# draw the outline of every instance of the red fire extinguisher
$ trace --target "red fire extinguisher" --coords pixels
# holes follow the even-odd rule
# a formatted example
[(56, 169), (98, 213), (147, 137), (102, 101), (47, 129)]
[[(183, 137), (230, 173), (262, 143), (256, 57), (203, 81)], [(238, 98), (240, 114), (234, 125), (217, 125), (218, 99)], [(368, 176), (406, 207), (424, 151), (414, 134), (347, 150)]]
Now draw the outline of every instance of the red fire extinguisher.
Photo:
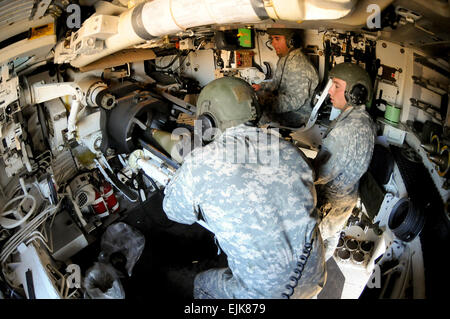
[(96, 190), (95, 193), (95, 200), (92, 205), (95, 212), (97, 216), (101, 218), (105, 217), (109, 215), (109, 210), (108, 212), (107, 204), (101, 194), (101, 193)]
[(102, 196), (107, 205), (108, 210), (112, 213), (115, 213), (119, 208), (119, 204), (117, 199), (115, 195), (114, 194), (112, 186), (108, 183), (104, 181), (102, 188)]

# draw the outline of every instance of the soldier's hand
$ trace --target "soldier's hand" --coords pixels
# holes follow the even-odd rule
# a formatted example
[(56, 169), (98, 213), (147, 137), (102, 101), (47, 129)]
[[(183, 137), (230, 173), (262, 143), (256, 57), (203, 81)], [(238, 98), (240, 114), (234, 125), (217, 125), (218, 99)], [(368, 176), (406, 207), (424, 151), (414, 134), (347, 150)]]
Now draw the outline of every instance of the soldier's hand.
[(257, 84), (252, 84), (252, 86), (255, 91), (259, 91), (261, 89), (261, 85)]

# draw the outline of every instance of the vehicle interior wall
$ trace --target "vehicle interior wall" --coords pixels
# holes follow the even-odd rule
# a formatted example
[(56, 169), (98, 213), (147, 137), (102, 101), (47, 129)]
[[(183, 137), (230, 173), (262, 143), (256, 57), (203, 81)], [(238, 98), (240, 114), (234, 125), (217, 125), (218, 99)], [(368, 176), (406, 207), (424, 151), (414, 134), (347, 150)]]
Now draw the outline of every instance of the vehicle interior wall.
[[(428, 57), (426, 53), (421, 50), (403, 46), (397, 43), (385, 40), (375, 40), (375, 59), (378, 59), (380, 67), (374, 85), (375, 98), (383, 100), (401, 109), (400, 121), (405, 124), (409, 121), (417, 121), (421, 122), (430, 121), (439, 123), (441, 118), (412, 105), (410, 98), (418, 99), (439, 108), (444, 101), (439, 90), (428, 89), (414, 83), (413, 77), (419, 77), (437, 84), (443, 88), (449, 86), (449, 79), (444, 70), (449, 65), (442, 59), (435, 59)], [(214, 61), (214, 54), (212, 49), (201, 49), (190, 53), (186, 58), (181, 59), (182, 65), (179, 65), (180, 61), (174, 63), (171, 69), (179, 72), (183, 76), (194, 78), (202, 87), (215, 78), (215, 70), (218, 69)], [(302, 34), (304, 43), (303, 50), (309, 56), (319, 73), (320, 80), (323, 84), (325, 72), (324, 41), (326, 32), (312, 29), (302, 30)], [(268, 70), (264, 63), (268, 63), (273, 73), (275, 69), (278, 58), (270, 46), (268, 36), (263, 30), (255, 34), (254, 63), (260, 66), (263, 71)], [(232, 51), (221, 50), (221, 56), (226, 66), (230, 66), (230, 55)], [(166, 56), (155, 60), (158, 66), (163, 66), (172, 60), (175, 56)], [(435, 70), (416, 61), (418, 60), (428, 60), (438, 66)], [(344, 61), (344, 56), (334, 56), (334, 63), (340, 63)], [(225, 67), (222, 72), (232, 71), (230, 67)], [(385, 106), (381, 105), (380, 111), (385, 111)], [(360, 62), (359, 65), (365, 66), (364, 62)], [(439, 70), (439, 63), (443, 66)], [(448, 108), (444, 104), (442, 108)]]

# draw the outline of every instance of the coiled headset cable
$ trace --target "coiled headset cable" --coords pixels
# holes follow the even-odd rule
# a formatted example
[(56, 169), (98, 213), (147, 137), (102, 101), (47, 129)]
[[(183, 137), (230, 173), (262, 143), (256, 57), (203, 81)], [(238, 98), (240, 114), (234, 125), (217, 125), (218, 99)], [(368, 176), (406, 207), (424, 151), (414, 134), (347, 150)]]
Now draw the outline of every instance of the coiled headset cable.
[(293, 283), (288, 284), (285, 286), (288, 291), (287, 293), (282, 293), (282, 297), (285, 299), (290, 299), (294, 292), (294, 290), (297, 286), (299, 281), (301, 278), (306, 264), (310, 255), (310, 253), (312, 248), (313, 240), (315, 239), (311, 239), (311, 241), (304, 244), (302, 254), (299, 258), (298, 263), (297, 261), (297, 266), (294, 270), (295, 275), (291, 276), (289, 280)]

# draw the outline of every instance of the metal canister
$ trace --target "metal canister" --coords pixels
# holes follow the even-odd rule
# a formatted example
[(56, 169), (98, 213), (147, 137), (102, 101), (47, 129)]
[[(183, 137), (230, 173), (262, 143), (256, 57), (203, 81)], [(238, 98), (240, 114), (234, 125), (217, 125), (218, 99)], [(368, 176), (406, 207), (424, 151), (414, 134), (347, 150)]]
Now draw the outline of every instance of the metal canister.
[(337, 250), (336, 255), (336, 256), (340, 261), (345, 262), (349, 261), (350, 259), (351, 254), (350, 251), (344, 248), (345, 249), (341, 249)]
[(357, 249), (359, 245), (357, 240), (352, 238), (347, 238), (345, 241), (345, 246), (349, 251), (353, 251)]
[(397, 106), (389, 104), (386, 104), (386, 110), (384, 116), (385, 119), (391, 122), (395, 123), (399, 123), (400, 118), (401, 108)]

